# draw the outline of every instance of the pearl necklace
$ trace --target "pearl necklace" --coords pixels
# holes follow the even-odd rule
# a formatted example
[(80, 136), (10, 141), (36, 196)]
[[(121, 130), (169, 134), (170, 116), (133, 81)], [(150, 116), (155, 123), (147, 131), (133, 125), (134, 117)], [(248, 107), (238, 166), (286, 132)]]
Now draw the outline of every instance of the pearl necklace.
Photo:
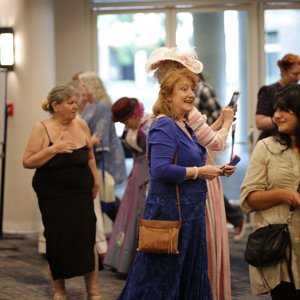
[(178, 121), (175, 121), (177, 125), (181, 127), (185, 134), (192, 140), (192, 137), (189, 131), (185, 125), (185, 123), (183, 123), (183, 124)]
[(183, 123), (183, 124), (178, 121), (175, 121), (177, 125), (178, 124), (181, 128), (186, 129), (185, 123)]

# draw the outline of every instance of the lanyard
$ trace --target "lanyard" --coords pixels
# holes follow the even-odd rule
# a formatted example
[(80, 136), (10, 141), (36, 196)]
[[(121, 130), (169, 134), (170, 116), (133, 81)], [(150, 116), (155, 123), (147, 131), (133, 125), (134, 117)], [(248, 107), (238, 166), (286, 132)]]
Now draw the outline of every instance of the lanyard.
[(232, 160), (234, 152), (235, 137), (235, 133), (236, 125), (235, 120), (232, 124), (232, 141), (231, 150), (230, 161)]

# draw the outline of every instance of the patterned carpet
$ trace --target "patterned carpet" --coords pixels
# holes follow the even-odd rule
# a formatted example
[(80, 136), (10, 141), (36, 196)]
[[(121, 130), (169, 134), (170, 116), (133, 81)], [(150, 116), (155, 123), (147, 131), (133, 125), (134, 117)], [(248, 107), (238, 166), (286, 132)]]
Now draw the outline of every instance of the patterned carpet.
[[(51, 300), (51, 291), (47, 265), (43, 257), (37, 253), (37, 236), (27, 236), (21, 237), (4, 235), (0, 242), (0, 300)], [(265, 300), (271, 298), (268, 296), (258, 296), (260, 297), (251, 296), (248, 274), (248, 267), (243, 258), (246, 237), (239, 243), (232, 241), (232, 229), (229, 228), (230, 239), (232, 288), (233, 300)], [(115, 300), (119, 293), (124, 283), (124, 279), (118, 277), (118, 275), (108, 270), (104, 270), (100, 272), (99, 281), (102, 294), (105, 300)], [(67, 280), (67, 289), (70, 300), (86, 300), (83, 278), (79, 277)]]

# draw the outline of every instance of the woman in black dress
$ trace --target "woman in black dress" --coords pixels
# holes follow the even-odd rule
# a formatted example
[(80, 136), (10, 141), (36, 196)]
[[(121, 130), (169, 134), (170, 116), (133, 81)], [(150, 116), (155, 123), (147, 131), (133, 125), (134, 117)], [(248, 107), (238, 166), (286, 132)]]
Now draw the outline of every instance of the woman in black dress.
[(75, 90), (67, 85), (61, 85), (53, 88), (49, 93), (46, 101), (42, 107), (51, 114), (50, 118), (36, 123), (33, 127), (23, 159), (24, 168), (36, 169), (32, 184), (37, 195), (43, 223), (45, 229), (44, 234), (46, 242), (47, 259), (50, 267), (53, 283), (53, 299), (58, 300), (67, 299), (65, 287), (65, 279), (77, 276), (84, 275), (87, 293), (89, 300), (101, 300), (97, 281), (98, 277), (98, 257), (95, 251), (95, 230), (96, 218), (94, 213), (93, 200), (98, 190), (98, 178), (88, 125), (76, 116), (78, 109), (78, 100)]
[(275, 123), (273, 116), (275, 111), (274, 107), (275, 101), (275, 95), (279, 92), (284, 88), (290, 85), (295, 84), (300, 80), (300, 58), (298, 55), (289, 53), (283, 56), (284, 57), (276, 62), (280, 70), (280, 80), (270, 85), (263, 86), (259, 89), (257, 106), (256, 110), (255, 121), (257, 129), (261, 130), (258, 140), (274, 135)]

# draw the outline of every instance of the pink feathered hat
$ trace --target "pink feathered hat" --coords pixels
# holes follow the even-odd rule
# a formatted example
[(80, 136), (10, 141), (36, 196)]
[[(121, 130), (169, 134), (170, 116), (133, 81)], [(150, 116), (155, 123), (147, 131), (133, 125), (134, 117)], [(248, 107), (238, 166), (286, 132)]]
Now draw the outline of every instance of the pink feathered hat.
[(162, 47), (153, 51), (150, 56), (148, 60), (146, 65), (146, 69), (147, 73), (158, 68), (160, 63), (164, 61), (175, 61), (181, 63), (184, 67), (188, 68), (192, 72), (198, 74), (202, 72), (203, 68), (202, 62), (198, 60), (197, 55), (194, 49), (190, 49), (187, 51), (181, 51), (174, 47), (171, 48), (167, 47)]

